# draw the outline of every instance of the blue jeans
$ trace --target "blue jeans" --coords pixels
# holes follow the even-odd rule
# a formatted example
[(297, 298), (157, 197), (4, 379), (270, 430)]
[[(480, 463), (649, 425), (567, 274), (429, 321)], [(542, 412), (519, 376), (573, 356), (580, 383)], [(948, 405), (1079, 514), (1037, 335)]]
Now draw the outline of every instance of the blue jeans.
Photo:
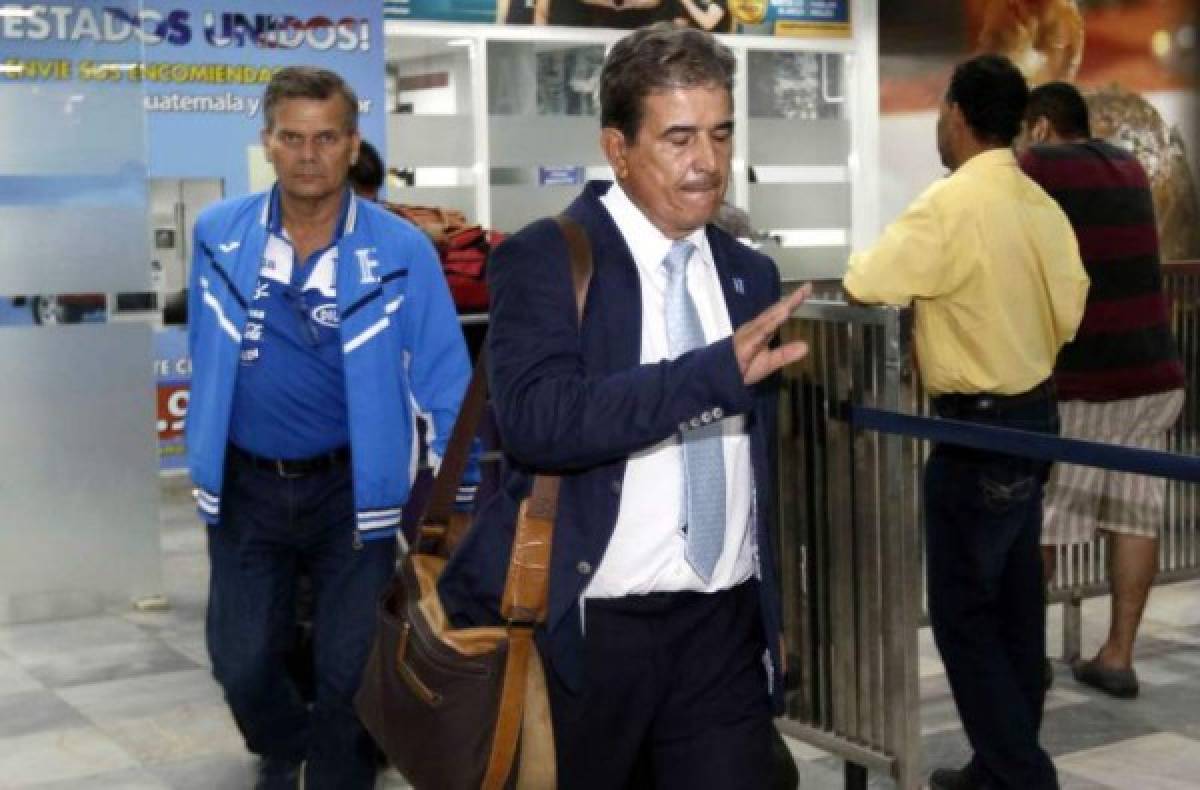
[[(925, 470), (928, 603), (933, 632), (966, 734), (975, 752), (971, 770), (995, 787), (1040, 790), (1058, 787), (1054, 765), (1038, 741), (1044, 700), (1045, 606), (1039, 540), (1041, 528), (1043, 486), (1050, 466), (1045, 462), (938, 443), (931, 452)], [(1055, 400), (1051, 396), (1019, 399), (952, 397), (934, 405), (940, 416), (1013, 428), (1057, 434), (1058, 422)]]
[[(276, 761), (304, 762), (307, 788), (373, 788), (376, 774), (374, 745), (355, 714), (353, 703), (374, 632), (376, 600), (392, 575), (396, 557), (395, 538), (364, 542), (357, 540), (352, 485), (348, 464), (299, 478), (281, 478), (273, 472), (257, 468), (234, 456), (227, 465), (220, 523), (208, 530), (211, 573), (207, 619), (207, 642), (213, 670), (250, 751)], [(283, 663), (295, 637), (295, 592), (297, 573), (302, 569), (311, 575), (315, 600), (313, 635), (316, 695), (311, 710), (301, 700)]]

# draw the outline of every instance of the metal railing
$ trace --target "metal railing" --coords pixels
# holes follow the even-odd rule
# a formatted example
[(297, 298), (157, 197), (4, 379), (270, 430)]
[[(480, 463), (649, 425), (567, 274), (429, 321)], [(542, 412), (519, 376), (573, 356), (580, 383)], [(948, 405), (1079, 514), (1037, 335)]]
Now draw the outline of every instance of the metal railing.
[(894, 504), (915, 501), (913, 444), (897, 437), (852, 430), (843, 413), (850, 402), (894, 410), (905, 406), (907, 348), (900, 310), (857, 307), (811, 298), (785, 327), (785, 336), (807, 340), (811, 351), (803, 361), (787, 371), (780, 416), (779, 529), (786, 646), (791, 661), (787, 716), (780, 729), (861, 767), (893, 776), (902, 790), (920, 786), (917, 649), (921, 580), (917, 512)]
[[(802, 338), (810, 344), (809, 356), (787, 372), (780, 413), (780, 542), (786, 643), (793, 664), (784, 731), (859, 766), (891, 775), (901, 790), (920, 787), (920, 739), (916, 628), (925, 621), (920, 475), (927, 447), (924, 441), (871, 431), (855, 431), (846, 418), (850, 405), (927, 415), (929, 407), (912, 370), (907, 311), (845, 305), (835, 284), (824, 282), (784, 329), (785, 339)], [(1195, 456), (1200, 448), (1200, 398), (1196, 398), (1200, 361), (1200, 262), (1164, 266), (1166, 290), (1171, 299), (1173, 327), (1185, 365), (1188, 395), (1181, 418), (1168, 434), (1168, 452)], [(1078, 656), (1080, 639), (1079, 603), (1085, 597), (1108, 593), (1106, 543), (1102, 538), (1062, 549), (1050, 600), (1064, 601), (1064, 657)], [(1157, 584), (1200, 578), (1200, 503), (1196, 485), (1169, 480)]]

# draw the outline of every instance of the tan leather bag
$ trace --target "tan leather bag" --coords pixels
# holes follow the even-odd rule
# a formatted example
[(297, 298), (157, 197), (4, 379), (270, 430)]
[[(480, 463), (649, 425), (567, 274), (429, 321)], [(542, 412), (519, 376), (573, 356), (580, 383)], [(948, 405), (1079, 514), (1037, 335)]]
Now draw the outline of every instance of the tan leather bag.
[[(452, 512), (452, 503), (486, 399), (486, 378), (481, 354), (436, 480), (416, 545), (401, 564), (377, 610), (377, 633), (354, 704), (362, 721), (387, 756), (417, 790), (498, 790), (515, 786), (518, 790), (552, 790), (556, 785), (554, 741), (544, 673), (532, 633), (546, 617), (550, 555), (559, 480), (552, 476), (536, 476), (531, 496), (521, 504), (501, 607), (505, 626), (456, 628), (448, 619), (438, 595), (437, 581), (462, 525)], [(592, 268), (590, 249), (583, 229), (563, 215), (557, 219), (567, 241), (580, 318)]]

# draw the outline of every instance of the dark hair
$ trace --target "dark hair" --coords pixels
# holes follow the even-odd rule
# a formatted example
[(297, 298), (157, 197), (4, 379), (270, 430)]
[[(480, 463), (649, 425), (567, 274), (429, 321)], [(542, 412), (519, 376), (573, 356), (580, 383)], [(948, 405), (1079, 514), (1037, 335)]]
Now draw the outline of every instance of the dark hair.
[(358, 100), (356, 94), (342, 78), (333, 71), (310, 67), (286, 67), (275, 73), (266, 88), (263, 101), (263, 112), (265, 128), (269, 131), (273, 128), (275, 109), (281, 101), (292, 99), (303, 99), (326, 100), (339, 95), (344, 101), (346, 108), (345, 131), (356, 132), (358, 123)]
[(360, 141), (358, 155), (353, 165), (349, 168), (348, 177), (351, 187), (357, 191), (377, 192), (383, 185), (385, 177), (383, 162), (375, 147), (365, 139)]
[(1088, 106), (1082, 95), (1073, 85), (1063, 82), (1051, 82), (1042, 85), (1031, 91), (1024, 115), (1025, 122), (1030, 126), (1040, 118), (1045, 117), (1059, 136), (1070, 139), (1091, 138), (1091, 131)]
[(953, 74), (946, 96), (947, 101), (958, 106), (971, 129), (981, 141), (1004, 146), (1010, 145), (1019, 132), (1029, 93), (1025, 79), (1009, 59), (1001, 55), (985, 54), (973, 58), (958, 65)]
[(601, 122), (603, 127), (615, 127), (631, 140), (637, 137), (643, 115), (643, 102), (647, 95), (664, 90), (718, 85), (731, 93), (736, 63), (730, 51), (710, 34), (696, 29), (676, 27), (667, 21), (635, 31), (617, 41), (605, 59), (600, 79)]

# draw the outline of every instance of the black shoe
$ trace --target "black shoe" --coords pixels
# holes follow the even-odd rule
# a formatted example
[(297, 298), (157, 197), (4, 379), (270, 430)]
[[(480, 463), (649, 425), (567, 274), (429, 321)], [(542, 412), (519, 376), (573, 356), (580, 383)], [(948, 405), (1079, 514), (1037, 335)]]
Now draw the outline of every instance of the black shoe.
[(930, 790), (988, 790), (989, 785), (978, 778), (969, 765), (961, 769), (938, 768), (934, 770), (930, 778)]
[(281, 758), (268, 757), (261, 760), (258, 767), (255, 790), (296, 790), (299, 786), (302, 763), (298, 761), (289, 760)]
[(1055, 677), (1054, 669), (1050, 659), (1046, 658), (1044, 661), (1043, 674), (1043, 691), (1048, 691), (1053, 685)]
[(1076, 661), (1072, 666), (1073, 675), (1078, 682), (1098, 689), (1112, 696), (1125, 699), (1137, 698), (1139, 691), (1139, 683), (1135, 672), (1131, 669), (1112, 669), (1104, 667), (1097, 660), (1093, 659), (1089, 661)]

